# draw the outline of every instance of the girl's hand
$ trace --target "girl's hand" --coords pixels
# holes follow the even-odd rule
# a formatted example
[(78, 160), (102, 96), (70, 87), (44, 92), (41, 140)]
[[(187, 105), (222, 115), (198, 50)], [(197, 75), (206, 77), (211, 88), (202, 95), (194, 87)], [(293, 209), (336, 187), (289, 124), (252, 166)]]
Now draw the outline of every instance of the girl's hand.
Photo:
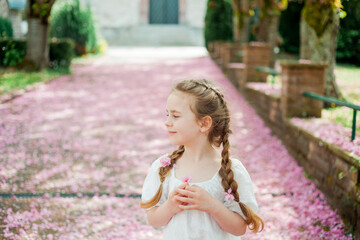
[(187, 204), (182, 202), (175, 197), (180, 197), (184, 195), (181, 195), (180, 191), (184, 190), (187, 185), (187, 183), (184, 183), (180, 185), (171, 192), (168, 199), (167, 200), (168, 207), (169, 209), (173, 214), (174, 215), (184, 210), (178, 207), (182, 205), (183, 204)]
[(185, 188), (186, 189), (178, 189), (178, 191), (180, 195), (175, 196), (175, 200), (176, 199), (181, 202), (186, 203), (178, 206), (178, 207), (183, 210), (198, 210), (210, 213), (210, 212), (214, 207), (216, 203), (217, 199), (216, 199), (210, 195), (207, 191), (200, 187), (196, 185), (191, 186), (187, 184)]

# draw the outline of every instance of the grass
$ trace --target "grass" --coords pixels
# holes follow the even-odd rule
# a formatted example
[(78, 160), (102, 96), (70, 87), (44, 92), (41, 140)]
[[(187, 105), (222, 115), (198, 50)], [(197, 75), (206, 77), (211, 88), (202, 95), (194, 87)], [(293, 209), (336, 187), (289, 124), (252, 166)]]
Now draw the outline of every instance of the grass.
[(66, 72), (57, 71), (46, 69), (40, 72), (30, 72), (14, 70), (4, 69), (0, 69), (0, 94), (4, 94), (16, 90), (26, 89), (26, 87), (38, 82), (46, 82), (65, 74), (69, 74)]
[[(360, 106), (360, 67), (352, 65), (338, 64), (335, 69), (336, 81), (342, 93), (347, 101)], [(322, 117), (335, 122), (341, 123), (344, 127), (348, 128), (352, 128), (353, 110), (349, 108), (345, 107), (333, 107), (335, 108), (322, 109)], [(360, 134), (360, 114), (358, 111), (356, 119), (356, 132)]]
[(88, 54), (81, 56), (77, 56), (72, 59), (72, 63), (75, 64), (85, 65), (91, 63), (95, 60), (104, 55), (105, 54), (97, 53), (88, 53)]
[(336, 80), (339, 87), (341, 91), (344, 95), (348, 102), (355, 103), (353, 104), (360, 105), (360, 67), (358, 66), (350, 65), (338, 64), (335, 69)]
[[(322, 117), (334, 122), (341, 123), (344, 127), (352, 129), (352, 126), (353, 110), (349, 108), (345, 107), (334, 107), (336, 108), (323, 109), (322, 112)], [(359, 134), (360, 132), (360, 114), (358, 111), (356, 118), (356, 130)]]

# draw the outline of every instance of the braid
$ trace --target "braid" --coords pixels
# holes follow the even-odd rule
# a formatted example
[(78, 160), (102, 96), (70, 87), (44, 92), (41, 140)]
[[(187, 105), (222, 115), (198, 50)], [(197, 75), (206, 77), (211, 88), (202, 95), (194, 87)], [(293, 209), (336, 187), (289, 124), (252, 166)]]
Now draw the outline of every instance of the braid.
[(147, 202), (141, 202), (139, 207), (147, 209), (157, 204), (160, 200), (162, 195), (163, 187), (163, 183), (168, 175), (169, 175), (170, 171), (173, 167), (177, 160), (181, 157), (185, 150), (185, 149), (184, 145), (178, 146), (180, 147), (168, 156), (171, 160), (171, 164), (169, 166), (161, 167), (159, 169), (160, 185), (154, 197)]
[(229, 148), (230, 150), (229, 136), (232, 132), (230, 129), (230, 116), (226, 101), (224, 99), (224, 95), (219, 91), (213, 88), (209, 88), (217, 95), (226, 114), (226, 118), (224, 118), (224, 128), (221, 136), (221, 140), (223, 145), (223, 149), (221, 153), (222, 159), (221, 163), (221, 167), (219, 171), (219, 174), (221, 178), (221, 182), (225, 192), (231, 188), (231, 193), (234, 197), (234, 200), (239, 203), (240, 208), (246, 218), (245, 222), (248, 225), (249, 229), (256, 233), (263, 230), (264, 224), (261, 218), (253, 212), (250, 208), (240, 201), (239, 197), (239, 193), (237, 192), (238, 184), (234, 178), (234, 174), (232, 170), (232, 163), (230, 159)]

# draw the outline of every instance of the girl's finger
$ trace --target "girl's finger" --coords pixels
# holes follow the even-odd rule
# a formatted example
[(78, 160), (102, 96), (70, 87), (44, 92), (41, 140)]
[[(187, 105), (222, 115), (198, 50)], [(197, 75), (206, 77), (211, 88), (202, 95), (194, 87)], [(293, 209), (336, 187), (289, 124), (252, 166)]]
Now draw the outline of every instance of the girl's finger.
[(197, 209), (196, 205), (179, 205), (178, 207), (183, 210), (197, 210)]
[(180, 189), (174, 189), (173, 193), (174, 191), (174, 196), (181, 195), (182, 196), (183, 195)]
[(178, 189), (177, 192), (182, 195), (186, 197), (194, 197), (194, 192), (193, 192), (186, 190)]
[(184, 189), (185, 189), (185, 188), (187, 185), (187, 183), (183, 183), (181, 184), (176, 188)]
[(175, 199), (182, 202), (187, 203), (189, 203), (193, 204), (195, 202), (192, 198), (184, 197), (176, 196)]
[(196, 192), (198, 190), (198, 186), (194, 185), (190, 186), (191, 185), (187, 185), (185, 188), (185, 190), (192, 191), (192, 192)]

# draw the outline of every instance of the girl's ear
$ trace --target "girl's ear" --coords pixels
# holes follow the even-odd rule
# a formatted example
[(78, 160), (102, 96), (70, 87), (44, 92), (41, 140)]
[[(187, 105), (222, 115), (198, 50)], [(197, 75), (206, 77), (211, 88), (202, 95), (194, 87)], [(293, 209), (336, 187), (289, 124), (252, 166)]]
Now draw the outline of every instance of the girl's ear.
[(210, 116), (207, 116), (203, 117), (200, 121), (200, 132), (204, 133), (208, 131), (211, 128), (212, 124), (212, 118)]

